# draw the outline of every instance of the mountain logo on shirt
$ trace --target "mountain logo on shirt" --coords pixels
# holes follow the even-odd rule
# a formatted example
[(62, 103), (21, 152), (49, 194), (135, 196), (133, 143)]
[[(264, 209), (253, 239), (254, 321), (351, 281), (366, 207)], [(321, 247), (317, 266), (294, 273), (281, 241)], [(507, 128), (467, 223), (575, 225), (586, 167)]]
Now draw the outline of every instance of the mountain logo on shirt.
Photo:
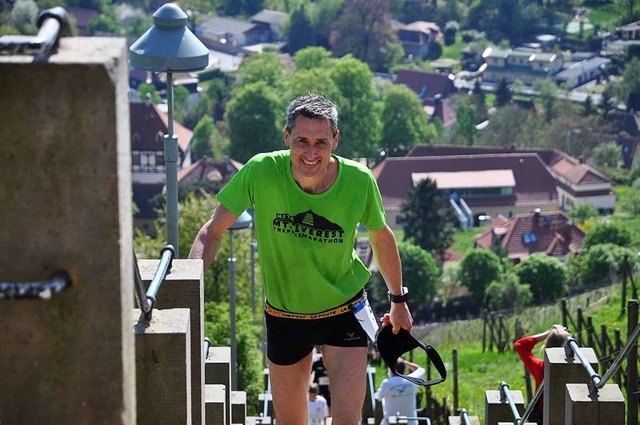
[(273, 221), (273, 225), (274, 231), (281, 233), (290, 234), (298, 238), (303, 238), (311, 240), (315, 242), (331, 244), (340, 243), (344, 243), (344, 229), (337, 224), (332, 222), (326, 218), (317, 214), (311, 210), (293, 215), (288, 213), (277, 213)]

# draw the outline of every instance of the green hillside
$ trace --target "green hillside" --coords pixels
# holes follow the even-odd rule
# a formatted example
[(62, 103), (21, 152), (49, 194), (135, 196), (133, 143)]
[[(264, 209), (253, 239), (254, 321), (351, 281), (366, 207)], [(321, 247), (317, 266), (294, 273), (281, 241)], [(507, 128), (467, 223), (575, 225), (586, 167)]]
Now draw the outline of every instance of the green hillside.
[[(414, 327), (413, 333), (422, 340), (434, 346), (441, 355), (447, 366), (448, 374), (446, 382), (432, 387), (433, 396), (441, 402), (444, 398), (452, 409), (454, 404), (452, 352), (455, 348), (458, 353), (458, 408), (466, 408), (470, 416), (478, 416), (483, 422), (485, 390), (497, 390), (502, 380), (507, 382), (511, 390), (521, 390), (526, 400), (526, 391), (523, 365), (509, 343), (504, 353), (498, 353), (496, 347), (490, 352), (486, 349), (484, 353), (482, 347), (483, 324), (481, 319), (473, 320), (430, 324)], [(627, 316), (621, 314), (621, 285), (611, 285), (567, 299), (567, 308), (575, 319), (577, 309), (581, 307), (585, 317), (591, 317), (595, 328), (599, 331), (601, 325), (605, 324), (612, 339), (614, 330), (619, 327), (622, 333), (626, 336)], [(562, 321), (561, 304), (552, 305), (527, 308), (517, 314), (504, 318), (512, 342), (514, 338), (516, 317), (526, 334), (534, 334)], [(422, 365), (426, 364), (425, 354), (420, 350), (414, 350), (414, 361)], [(386, 377), (386, 368), (379, 366), (376, 373), (376, 386)], [(588, 344), (578, 339), (579, 344), (584, 347)]]

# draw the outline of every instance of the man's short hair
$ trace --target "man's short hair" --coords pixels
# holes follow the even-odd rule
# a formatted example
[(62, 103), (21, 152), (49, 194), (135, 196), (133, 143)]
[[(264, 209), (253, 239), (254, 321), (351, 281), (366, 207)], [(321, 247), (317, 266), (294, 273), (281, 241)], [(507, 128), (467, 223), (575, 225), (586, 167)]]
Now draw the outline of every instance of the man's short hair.
[(319, 394), (319, 386), (316, 382), (310, 384), (308, 389), (308, 393), (313, 394)]
[(286, 127), (290, 133), (294, 126), (297, 116), (303, 116), (309, 118), (324, 119), (329, 120), (333, 136), (335, 136), (338, 130), (338, 114), (336, 106), (328, 99), (324, 96), (319, 94), (310, 93), (306, 95), (298, 97), (291, 101), (287, 109), (286, 122)]
[(406, 366), (405, 363), (405, 362), (402, 358), (398, 358), (395, 368), (392, 372), (397, 375), (398, 374), (404, 375)]

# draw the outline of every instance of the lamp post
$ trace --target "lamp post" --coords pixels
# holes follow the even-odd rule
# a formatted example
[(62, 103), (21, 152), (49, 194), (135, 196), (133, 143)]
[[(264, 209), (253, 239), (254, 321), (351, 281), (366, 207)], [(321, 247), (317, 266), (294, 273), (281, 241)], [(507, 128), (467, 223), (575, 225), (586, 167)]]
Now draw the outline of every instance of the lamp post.
[(130, 64), (135, 67), (153, 71), (167, 73), (168, 134), (164, 135), (164, 152), (166, 187), (166, 207), (167, 235), (168, 243), (174, 247), (178, 259), (178, 195), (177, 172), (178, 150), (177, 136), (173, 135), (173, 72), (185, 72), (198, 70), (206, 68), (209, 62), (209, 51), (187, 27), (188, 17), (179, 7), (174, 4), (169, 3), (160, 7), (153, 15), (154, 25), (137, 40), (130, 48)]
[(236, 273), (236, 260), (233, 254), (233, 231), (243, 229), (250, 227), (253, 221), (252, 217), (248, 212), (244, 211), (229, 228), (229, 244), (230, 248), (228, 261), (229, 265), (230, 310), (230, 327), (231, 349), (231, 390), (237, 390), (237, 352), (236, 329), (236, 287), (235, 283)]

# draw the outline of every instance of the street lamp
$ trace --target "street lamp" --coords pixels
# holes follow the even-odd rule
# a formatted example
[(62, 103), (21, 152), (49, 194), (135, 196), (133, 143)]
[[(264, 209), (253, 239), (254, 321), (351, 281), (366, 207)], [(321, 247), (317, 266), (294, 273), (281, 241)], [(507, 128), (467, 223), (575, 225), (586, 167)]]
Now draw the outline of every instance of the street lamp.
[(167, 73), (168, 134), (164, 136), (164, 151), (166, 186), (166, 205), (167, 235), (168, 243), (174, 246), (178, 259), (178, 196), (177, 173), (178, 148), (177, 137), (173, 133), (173, 72), (185, 72), (198, 70), (206, 68), (209, 62), (209, 51), (187, 27), (188, 16), (175, 4), (168, 3), (160, 7), (153, 15), (154, 25), (137, 40), (130, 48), (130, 64), (135, 67), (153, 71)]
[(237, 390), (237, 352), (236, 329), (236, 288), (235, 284), (236, 272), (236, 260), (233, 254), (233, 231), (243, 229), (250, 227), (253, 221), (252, 216), (245, 210), (229, 228), (229, 266), (230, 310), (230, 327), (231, 349), (231, 390)]

